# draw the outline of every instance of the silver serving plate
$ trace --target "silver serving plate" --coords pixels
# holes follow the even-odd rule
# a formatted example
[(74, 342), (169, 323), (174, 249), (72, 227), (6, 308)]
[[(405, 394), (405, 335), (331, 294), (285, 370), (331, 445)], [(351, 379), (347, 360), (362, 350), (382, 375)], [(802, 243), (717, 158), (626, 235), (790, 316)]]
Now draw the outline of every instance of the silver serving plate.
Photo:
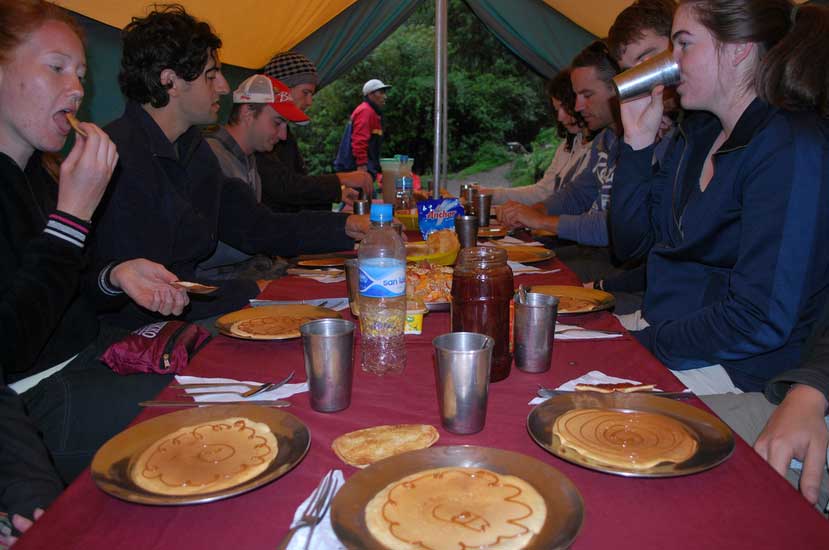
[(543, 498), (547, 508), (547, 515), (542, 531), (531, 540), (526, 549), (549, 550), (568, 547), (579, 533), (584, 517), (584, 509), (582, 497), (569, 479), (549, 465), (526, 455), (498, 449), (472, 446), (442, 446), (405, 453), (378, 462), (352, 476), (335, 496), (331, 509), (331, 521), (337, 535), (342, 543), (349, 548), (364, 550), (385, 550), (385, 546), (381, 545), (371, 534), (365, 522), (365, 508), (372, 498), (389, 484), (409, 475), (422, 471), (446, 467), (483, 468), (502, 474), (519, 477), (534, 487)]
[[(675, 400), (639, 394), (602, 394), (594, 392), (576, 392), (554, 396), (535, 407), (528, 416), (527, 425), (530, 435), (540, 446), (561, 459), (593, 470), (622, 476), (651, 478), (680, 476), (698, 473), (717, 466), (729, 458), (733, 452), (735, 444), (732, 431), (718, 418), (699, 408)], [(645, 412), (663, 414), (681, 422), (697, 441), (698, 445), (696, 453), (686, 461), (679, 463), (662, 463), (646, 470), (636, 470), (604, 465), (585, 457), (573, 450), (562, 446), (558, 437), (553, 434), (553, 425), (558, 416), (577, 408), (609, 409), (624, 412)]]
[[(141, 504), (158, 505), (185, 505), (211, 502), (244, 493), (268, 483), (285, 474), (300, 462), (307, 452), (310, 444), (310, 433), (307, 427), (291, 414), (272, 408), (250, 405), (228, 405), (207, 407), (178, 411), (153, 418), (132, 426), (111, 439), (98, 450), (92, 462), (91, 469), (92, 478), (101, 490), (120, 499)], [(133, 482), (130, 473), (135, 462), (143, 451), (163, 437), (183, 427), (209, 421), (238, 416), (267, 424), (277, 439), (278, 445), (278, 455), (265, 471), (256, 477), (241, 484), (218, 491), (187, 495), (164, 495), (147, 491)]]

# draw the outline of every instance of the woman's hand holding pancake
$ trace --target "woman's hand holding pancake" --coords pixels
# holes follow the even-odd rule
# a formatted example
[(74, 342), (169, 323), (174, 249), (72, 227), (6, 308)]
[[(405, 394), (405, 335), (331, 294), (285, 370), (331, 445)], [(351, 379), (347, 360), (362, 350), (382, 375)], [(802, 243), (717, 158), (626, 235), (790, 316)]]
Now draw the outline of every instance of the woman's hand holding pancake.
[(118, 160), (116, 146), (105, 132), (93, 124), (87, 123), (80, 123), (87, 137), (76, 134), (76, 143), (61, 166), (57, 209), (84, 220), (90, 220), (106, 188)]
[(112, 284), (124, 291), (138, 305), (151, 311), (157, 312), (163, 315), (180, 315), (189, 302), (188, 294), (184, 289), (175, 287), (169, 284), (178, 280), (177, 276), (169, 271), (163, 265), (144, 259), (135, 259), (120, 263), (113, 268), (110, 275), (110, 280)]

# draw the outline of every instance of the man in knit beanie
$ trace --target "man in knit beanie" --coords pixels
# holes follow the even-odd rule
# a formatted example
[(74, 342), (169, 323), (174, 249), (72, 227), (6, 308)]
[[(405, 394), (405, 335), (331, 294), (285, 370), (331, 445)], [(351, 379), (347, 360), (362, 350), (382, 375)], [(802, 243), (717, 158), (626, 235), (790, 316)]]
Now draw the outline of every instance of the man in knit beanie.
[[(309, 174), (295, 138), (289, 129), (286, 139), (277, 144), (271, 153), (257, 153), (256, 162), (262, 182), (262, 201), (276, 211), (295, 211), (313, 209), (330, 209), (331, 203), (343, 201), (349, 204), (355, 198), (358, 190), (362, 190), (365, 197), (370, 197), (372, 190), (372, 179), (366, 172), (355, 171), (313, 176)], [(263, 70), (265, 74), (282, 82), (287, 86), (296, 105), (304, 111), (310, 107), (319, 81), (316, 67), (312, 61), (302, 54), (294, 52), (282, 52), (273, 56)]]

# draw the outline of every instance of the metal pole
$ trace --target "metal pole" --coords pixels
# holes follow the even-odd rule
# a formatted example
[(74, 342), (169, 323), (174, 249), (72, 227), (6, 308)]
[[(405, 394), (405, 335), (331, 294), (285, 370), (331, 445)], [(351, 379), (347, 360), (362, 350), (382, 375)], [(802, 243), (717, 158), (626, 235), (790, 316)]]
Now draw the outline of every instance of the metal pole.
[(446, 107), (447, 43), (447, 0), (435, 0), (435, 90), (434, 143), (433, 166), (434, 181), (432, 189), (435, 197), (440, 196), (440, 191), (445, 185), (443, 178), (445, 174), (446, 158), (446, 132), (447, 128), (446, 115)]

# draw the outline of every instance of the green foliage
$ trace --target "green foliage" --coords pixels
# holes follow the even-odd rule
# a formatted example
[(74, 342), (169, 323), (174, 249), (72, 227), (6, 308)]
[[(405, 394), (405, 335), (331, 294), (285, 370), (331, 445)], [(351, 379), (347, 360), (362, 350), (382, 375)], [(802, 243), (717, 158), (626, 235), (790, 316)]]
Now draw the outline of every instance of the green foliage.
[[(361, 85), (372, 77), (392, 84), (385, 107), (383, 156), (406, 154), (415, 158), (415, 171), (422, 174), (431, 172), (432, 165), (434, 122), (434, 5), (425, 1), (412, 17), (368, 56), (335, 82), (318, 91), (309, 113), (313, 124), (294, 130), (312, 174), (330, 171), (343, 130), (353, 109), (361, 102)], [(482, 159), (481, 153), (499, 155), (496, 150), (508, 141), (529, 142), (552, 116), (543, 92), (543, 80), (509, 52), (472, 13), (462, 0), (450, 0), (448, 15), (448, 131), (449, 171), (469, 166)]]
[(540, 131), (537, 137), (532, 144), (532, 152), (519, 156), (514, 163), (512, 168), (508, 175), (513, 187), (518, 187), (533, 184), (541, 178), (550, 164), (561, 139), (557, 136), (555, 128), (547, 128)]

